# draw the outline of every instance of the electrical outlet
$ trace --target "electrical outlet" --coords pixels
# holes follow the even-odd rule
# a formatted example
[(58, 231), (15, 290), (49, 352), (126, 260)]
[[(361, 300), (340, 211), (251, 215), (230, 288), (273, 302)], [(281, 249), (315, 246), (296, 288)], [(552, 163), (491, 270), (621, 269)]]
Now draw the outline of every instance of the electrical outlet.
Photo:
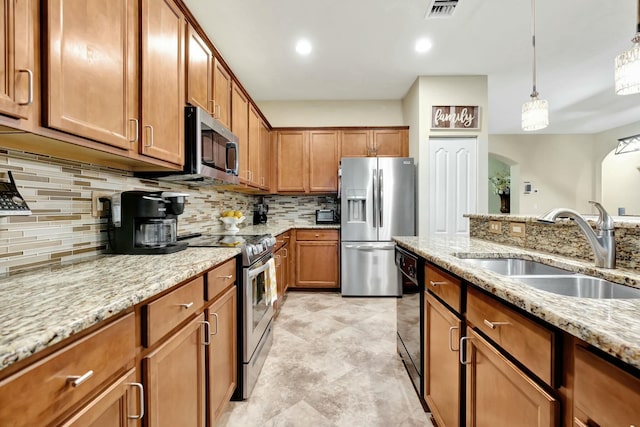
[(92, 191), (92, 217), (99, 217), (106, 216), (107, 213), (105, 204), (98, 199), (104, 197), (111, 197), (112, 193), (108, 192), (100, 191)]
[(525, 223), (513, 222), (511, 223), (510, 224), (510, 235), (514, 237), (525, 237), (526, 233), (526, 230)]
[(489, 221), (489, 230), (488, 230), (490, 233), (501, 234), (501, 222), (499, 221)]

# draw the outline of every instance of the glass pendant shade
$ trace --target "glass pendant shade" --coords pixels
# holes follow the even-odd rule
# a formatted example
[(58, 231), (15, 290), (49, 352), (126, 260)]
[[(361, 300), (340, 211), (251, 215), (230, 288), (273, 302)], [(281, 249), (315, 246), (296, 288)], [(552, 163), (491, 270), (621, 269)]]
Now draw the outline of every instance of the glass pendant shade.
[(615, 90), (618, 95), (624, 95), (640, 93), (640, 32), (633, 39), (634, 44), (631, 49), (617, 56), (615, 60)]
[(533, 131), (542, 129), (547, 127), (549, 123), (549, 108), (547, 100), (541, 100), (534, 96), (532, 96), (530, 100), (522, 105), (522, 129), (525, 131)]

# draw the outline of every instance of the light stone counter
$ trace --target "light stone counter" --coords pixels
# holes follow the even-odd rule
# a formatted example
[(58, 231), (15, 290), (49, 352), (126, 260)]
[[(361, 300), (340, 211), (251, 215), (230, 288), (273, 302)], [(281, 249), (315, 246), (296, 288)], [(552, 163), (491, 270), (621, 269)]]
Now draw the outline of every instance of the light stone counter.
[(394, 237), (398, 244), (475, 285), (514, 305), (548, 323), (581, 339), (635, 367), (640, 369), (640, 299), (589, 299), (563, 296), (538, 290), (528, 286), (514, 278), (510, 278), (478, 267), (464, 261), (456, 256), (505, 257), (515, 256), (542, 262), (574, 271), (598, 276), (616, 282), (640, 287), (640, 274), (636, 271), (616, 269), (612, 270), (592, 267), (592, 263), (579, 261), (569, 258), (499, 244), (483, 240), (466, 237)]

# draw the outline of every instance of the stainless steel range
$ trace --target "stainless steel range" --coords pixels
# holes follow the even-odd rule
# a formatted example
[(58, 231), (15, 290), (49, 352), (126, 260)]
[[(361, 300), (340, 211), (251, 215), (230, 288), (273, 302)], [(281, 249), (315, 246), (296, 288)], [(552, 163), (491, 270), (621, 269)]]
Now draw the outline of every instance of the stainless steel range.
[(233, 396), (233, 400), (243, 400), (248, 398), (256, 382), (272, 343), (272, 336), (271, 332), (273, 315), (273, 306), (268, 297), (267, 286), (268, 271), (273, 260), (273, 248), (275, 244), (275, 238), (271, 235), (227, 235), (198, 236), (187, 240), (190, 247), (239, 247), (241, 251), (242, 281), (238, 286), (238, 378), (236, 391)]

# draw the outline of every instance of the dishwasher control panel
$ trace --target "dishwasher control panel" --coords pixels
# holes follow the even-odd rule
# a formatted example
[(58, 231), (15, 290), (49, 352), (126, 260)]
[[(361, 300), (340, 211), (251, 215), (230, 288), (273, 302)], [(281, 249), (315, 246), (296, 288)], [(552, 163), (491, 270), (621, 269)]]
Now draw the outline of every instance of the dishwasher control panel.
[(395, 258), (395, 262), (400, 272), (412, 280), (412, 281), (417, 282), (418, 264), (418, 258), (406, 252), (396, 248)]

